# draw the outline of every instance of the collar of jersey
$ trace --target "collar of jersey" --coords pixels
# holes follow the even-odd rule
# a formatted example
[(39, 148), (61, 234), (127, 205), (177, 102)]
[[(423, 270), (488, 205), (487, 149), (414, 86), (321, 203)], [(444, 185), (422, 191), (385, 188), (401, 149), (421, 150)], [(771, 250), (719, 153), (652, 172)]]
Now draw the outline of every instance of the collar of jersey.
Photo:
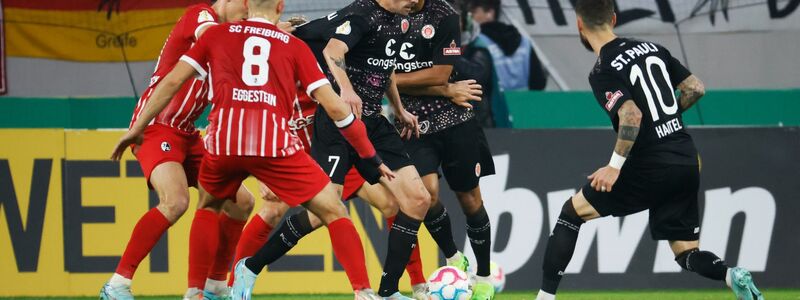
[(264, 23), (271, 24), (275, 25), (274, 24), (268, 20), (264, 18), (256, 17), (252, 18), (248, 18), (247, 21), (258, 22)]

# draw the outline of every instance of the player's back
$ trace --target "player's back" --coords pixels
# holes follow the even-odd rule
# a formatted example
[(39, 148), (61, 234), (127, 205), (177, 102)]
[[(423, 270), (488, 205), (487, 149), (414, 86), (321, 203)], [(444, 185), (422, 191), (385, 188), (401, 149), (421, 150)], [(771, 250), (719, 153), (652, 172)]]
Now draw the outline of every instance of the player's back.
[(696, 150), (690, 135), (686, 131), (682, 118), (682, 110), (675, 94), (675, 87), (692, 74), (674, 58), (666, 48), (655, 43), (627, 38), (617, 38), (602, 47), (597, 63), (589, 76), (589, 80), (598, 103), (608, 111), (616, 131), (620, 123), (616, 113), (623, 101), (632, 100), (642, 113), (639, 135), (631, 151), (629, 158), (635, 161), (668, 164), (697, 165)]
[(191, 49), (183, 59), (192, 65), (202, 76), (205, 71), (204, 64), (208, 63), (209, 91), (213, 106), (210, 116), (206, 146), (209, 152), (216, 155), (261, 156), (279, 157), (292, 155), (301, 148), (296, 137), (290, 134), (287, 124), (291, 117), (298, 81), (306, 92), (328, 83), (309, 50), (305, 44), (263, 19), (250, 19), (245, 21), (224, 24), (210, 29), (195, 47)]
[[(149, 99), (149, 95), (160, 80), (170, 72), (183, 54), (187, 52), (197, 40), (199, 35), (202, 30), (217, 24), (218, 17), (212, 7), (206, 3), (189, 6), (172, 29), (162, 48), (148, 86), (135, 107), (130, 125), (134, 123), (141, 113), (144, 106)], [(154, 119), (154, 123), (165, 125), (189, 132), (195, 131), (194, 122), (204, 110), (206, 106), (205, 98), (207, 89), (206, 83), (201, 80), (190, 80), (184, 84), (174, 98), (179, 100), (173, 101)]]

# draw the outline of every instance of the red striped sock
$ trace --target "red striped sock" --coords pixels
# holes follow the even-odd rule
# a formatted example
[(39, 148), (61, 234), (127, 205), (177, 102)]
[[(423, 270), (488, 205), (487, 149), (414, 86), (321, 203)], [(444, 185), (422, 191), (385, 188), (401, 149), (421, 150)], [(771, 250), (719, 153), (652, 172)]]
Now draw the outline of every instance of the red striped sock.
[(218, 247), (220, 230), (219, 227), (218, 214), (212, 211), (204, 209), (198, 209), (195, 213), (190, 232), (189, 243), (189, 255), (188, 288), (196, 288), (200, 290), (204, 290), (207, 275), (208, 275), (215, 258)]
[[(244, 228), (238, 243), (236, 246), (236, 250), (235, 257), (233, 261), (234, 264), (243, 258), (248, 257), (253, 255), (266, 243), (273, 228), (268, 224), (259, 215), (255, 215)], [(228, 281), (228, 285), (231, 286), (233, 282), (234, 276), (233, 272), (231, 272)]]
[(155, 208), (152, 208), (140, 218), (133, 230), (129, 241), (117, 267), (116, 273), (131, 280), (139, 264), (147, 255), (158, 241), (163, 234), (171, 225), (162, 213)]
[(364, 249), (360, 238), (351, 220), (347, 218), (340, 218), (328, 224), (329, 233), (335, 256), (344, 268), (354, 291), (370, 288), (369, 280), (366, 269)]
[(207, 277), (214, 280), (223, 281), (227, 279), (227, 274), (231, 267), (231, 262), (234, 257), (234, 252), (242, 234), (246, 221), (238, 220), (231, 218), (223, 213), (219, 213), (219, 242), (214, 263)]
[[(421, 284), (427, 282), (423, 272), (420, 251), (420, 246), (418, 242), (416, 246), (412, 252), (409, 261), (406, 267), (406, 270), (409, 276), (411, 285)], [(395, 219), (395, 216), (391, 216), (386, 218), (387, 225), (386, 230), (390, 230)]]

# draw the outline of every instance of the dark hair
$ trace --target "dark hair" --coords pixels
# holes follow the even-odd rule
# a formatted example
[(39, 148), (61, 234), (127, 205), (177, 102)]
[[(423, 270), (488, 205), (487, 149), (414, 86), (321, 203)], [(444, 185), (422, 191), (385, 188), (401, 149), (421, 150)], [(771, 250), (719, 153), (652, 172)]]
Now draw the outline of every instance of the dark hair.
[(469, 10), (477, 8), (481, 8), (486, 11), (491, 10), (495, 10), (495, 16), (499, 17), (501, 8), (501, 0), (469, 0), (467, 5)]
[(614, 12), (614, 0), (577, 0), (575, 6), (575, 10), (578, 16), (582, 18), (584, 24), (589, 28), (598, 28), (611, 23)]

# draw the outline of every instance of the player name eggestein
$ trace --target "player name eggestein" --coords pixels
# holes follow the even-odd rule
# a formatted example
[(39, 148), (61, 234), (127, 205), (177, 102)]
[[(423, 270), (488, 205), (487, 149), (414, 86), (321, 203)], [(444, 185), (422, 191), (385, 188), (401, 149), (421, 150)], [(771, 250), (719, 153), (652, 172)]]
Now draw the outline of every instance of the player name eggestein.
[(238, 25), (230, 25), (229, 32), (238, 33), (253, 34), (262, 36), (276, 39), (288, 44), (289, 42), (289, 36), (285, 33), (265, 28), (259, 27), (248, 26)]
[(652, 52), (654, 53), (659, 51), (655, 44), (651, 43), (641, 43), (635, 45), (624, 51), (631, 59), (625, 59), (621, 53), (609, 64), (618, 71), (622, 70), (624, 67), (626, 65), (638, 57)]
[(233, 88), (232, 91), (232, 97), (234, 101), (250, 102), (265, 103), (274, 106), (276, 105), (277, 97), (274, 95), (265, 91), (259, 90), (247, 90), (243, 89)]

